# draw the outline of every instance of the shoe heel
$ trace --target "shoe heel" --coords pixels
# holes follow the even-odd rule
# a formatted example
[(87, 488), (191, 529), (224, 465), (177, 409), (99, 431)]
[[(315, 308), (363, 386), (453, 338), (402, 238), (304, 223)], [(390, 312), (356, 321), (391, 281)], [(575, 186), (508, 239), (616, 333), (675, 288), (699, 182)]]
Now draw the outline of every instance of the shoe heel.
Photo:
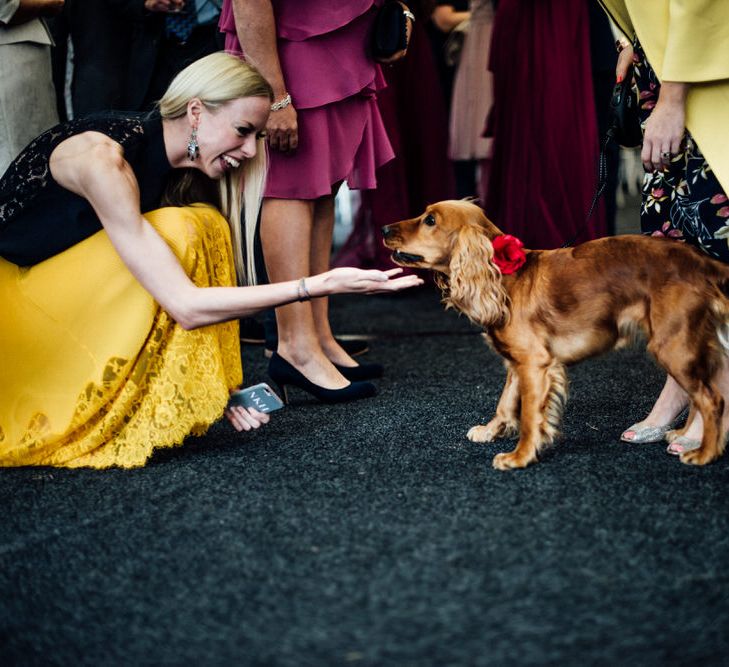
[(299, 388), (312, 395), (316, 399), (325, 403), (340, 403), (370, 397), (376, 395), (376, 387), (370, 383), (361, 381), (353, 382), (340, 389), (327, 389), (311, 382), (299, 371), (277, 353), (274, 353), (269, 361), (268, 374), (275, 385), (281, 388), (284, 400), (288, 402), (285, 385), (292, 385)]
[(288, 393), (286, 385), (275, 381), (272, 381), (276, 389), (279, 396), (285, 405), (289, 405), (289, 400)]

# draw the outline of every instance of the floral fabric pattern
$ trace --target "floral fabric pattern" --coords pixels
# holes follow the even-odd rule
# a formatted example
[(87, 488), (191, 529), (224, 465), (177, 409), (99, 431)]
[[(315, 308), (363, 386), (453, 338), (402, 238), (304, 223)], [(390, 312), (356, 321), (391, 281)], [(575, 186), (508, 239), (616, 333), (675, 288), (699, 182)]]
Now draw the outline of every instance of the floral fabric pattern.
[[(641, 231), (647, 235), (667, 237), (691, 243), (718, 260), (729, 263), (729, 199), (690, 133), (686, 130), (680, 153), (673, 156), (668, 167), (660, 171), (649, 172), (645, 174), (642, 192), (641, 221)], [(634, 74), (639, 93), (641, 119), (643, 126), (656, 104), (660, 88), (660, 83), (648, 62), (637, 39), (634, 43)]]

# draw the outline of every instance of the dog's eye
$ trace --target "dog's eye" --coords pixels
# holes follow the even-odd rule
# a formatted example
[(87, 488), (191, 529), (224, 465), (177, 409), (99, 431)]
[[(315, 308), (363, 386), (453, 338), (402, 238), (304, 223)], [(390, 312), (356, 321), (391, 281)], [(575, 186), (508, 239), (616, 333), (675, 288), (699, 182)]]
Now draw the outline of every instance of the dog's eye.
[(428, 214), (423, 220), (424, 225), (433, 226), (437, 223), (436, 222), (434, 217), (432, 214)]

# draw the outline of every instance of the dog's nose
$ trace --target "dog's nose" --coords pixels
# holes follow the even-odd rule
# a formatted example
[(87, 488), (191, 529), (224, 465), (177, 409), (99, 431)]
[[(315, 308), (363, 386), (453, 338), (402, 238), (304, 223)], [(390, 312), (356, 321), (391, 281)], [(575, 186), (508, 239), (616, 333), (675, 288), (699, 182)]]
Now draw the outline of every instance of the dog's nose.
[(384, 238), (387, 238), (392, 234), (394, 230), (388, 225), (389, 226), (383, 226), (382, 229), (382, 234)]

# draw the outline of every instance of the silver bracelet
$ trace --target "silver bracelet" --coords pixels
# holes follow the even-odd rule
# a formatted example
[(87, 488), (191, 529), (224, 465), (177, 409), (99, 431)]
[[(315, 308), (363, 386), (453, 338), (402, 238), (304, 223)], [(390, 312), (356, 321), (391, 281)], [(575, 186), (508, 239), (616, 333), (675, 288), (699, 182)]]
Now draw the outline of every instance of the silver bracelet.
[(288, 92), (282, 99), (277, 102), (272, 103), (270, 107), (270, 111), (275, 111), (280, 110), (289, 106), (292, 102), (291, 96)]
[(403, 13), (405, 16), (407, 18), (414, 22), (416, 21), (415, 16), (411, 11), (407, 9), (403, 9)]
[(304, 276), (299, 281), (297, 288), (298, 302), (308, 301), (311, 299), (311, 295), (306, 285)]

